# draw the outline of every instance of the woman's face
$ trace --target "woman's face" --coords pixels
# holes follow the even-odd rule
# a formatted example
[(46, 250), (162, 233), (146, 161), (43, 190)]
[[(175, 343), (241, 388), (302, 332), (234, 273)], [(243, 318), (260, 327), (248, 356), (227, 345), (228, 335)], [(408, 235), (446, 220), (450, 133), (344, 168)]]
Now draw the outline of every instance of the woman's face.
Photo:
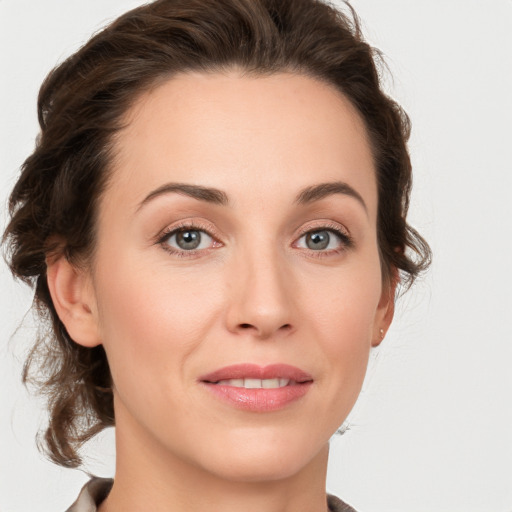
[(351, 411), (362, 384), (371, 345), (380, 342), (380, 328), (386, 329), (393, 313), (389, 290), (383, 290), (376, 233), (377, 193), (374, 164), (362, 121), (352, 106), (332, 87), (311, 78), (291, 74), (251, 77), (232, 74), (183, 74), (145, 94), (129, 112), (127, 127), (117, 137), (112, 179), (100, 202), (97, 239), (88, 304), (98, 334), (95, 343), (103, 343), (112, 371), (119, 442), (143, 447), (155, 457), (179, 461), (210, 473), (238, 480), (277, 479), (292, 475), (325, 455), (328, 440)]

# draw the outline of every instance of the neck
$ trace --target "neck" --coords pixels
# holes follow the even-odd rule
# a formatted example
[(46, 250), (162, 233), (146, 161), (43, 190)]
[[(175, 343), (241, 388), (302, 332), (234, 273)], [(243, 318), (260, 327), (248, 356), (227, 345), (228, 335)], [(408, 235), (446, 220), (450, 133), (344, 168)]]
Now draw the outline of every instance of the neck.
[(100, 507), (98, 512), (133, 512), (144, 510), (183, 512), (202, 512), (206, 511), (241, 512), (327, 512), (325, 487), (328, 453), (327, 443), (310, 462), (295, 473), (283, 478), (260, 478), (236, 480), (216, 474), (166, 451), (158, 441), (141, 434), (141, 428), (137, 433), (137, 426), (124, 421), (117, 421), (116, 436), (116, 475), (112, 491)]

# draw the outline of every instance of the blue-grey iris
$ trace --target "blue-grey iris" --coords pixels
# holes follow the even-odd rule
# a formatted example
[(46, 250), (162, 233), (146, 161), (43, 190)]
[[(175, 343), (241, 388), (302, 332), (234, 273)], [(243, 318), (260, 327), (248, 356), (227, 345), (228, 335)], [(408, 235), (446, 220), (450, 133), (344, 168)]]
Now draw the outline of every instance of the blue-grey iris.
[(176, 243), (181, 249), (186, 250), (191, 250), (195, 249), (200, 245), (201, 241), (201, 235), (200, 231), (194, 230), (187, 230), (176, 233)]
[(306, 245), (309, 249), (316, 250), (322, 250), (328, 247), (330, 240), (330, 235), (328, 231), (324, 230), (325, 231), (317, 231), (306, 234)]

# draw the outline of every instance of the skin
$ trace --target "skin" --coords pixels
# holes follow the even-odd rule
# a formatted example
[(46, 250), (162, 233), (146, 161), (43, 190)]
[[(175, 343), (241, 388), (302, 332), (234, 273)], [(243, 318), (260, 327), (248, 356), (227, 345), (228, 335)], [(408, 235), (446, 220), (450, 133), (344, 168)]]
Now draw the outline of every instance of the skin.
[[(104, 344), (114, 380), (117, 449), (117, 470), (113, 490), (101, 507), (100, 512), (152, 510), (247, 512), (326, 511), (325, 484), (329, 439), (346, 418), (360, 392), (371, 346), (379, 343), (393, 316), (393, 289), (383, 288), (377, 243), (377, 191), (374, 165), (363, 122), (349, 102), (334, 87), (308, 77), (283, 73), (259, 78), (235, 72), (179, 75), (142, 96), (127, 114), (128, 126), (117, 137), (112, 179), (100, 202), (96, 252), (90, 269), (80, 271), (61, 257), (48, 264), (49, 283), (56, 308), (74, 341), (87, 347)], [(287, 363), (308, 372), (315, 380), (305, 396), (281, 409), (265, 413), (240, 410), (213, 397), (198, 381), (200, 376), (228, 365), (249, 362), (258, 364)], [(227, 196), (229, 205), (216, 204), (175, 192), (149, 195), (170, 182), (216, 188)], [(179, 248), (175, 236), (162, 241), (162, 232), (190, 223), (211, 233), (211, 238), (203, 234), (201, 249), (191, 252)], [(295, 199), (306, 187), (343, 181), (363, 199), (340, 191), (301, 205)], [(340, 230), (342, 239), (331, 231), (328, 249), (309, 248), (305, 231)]]

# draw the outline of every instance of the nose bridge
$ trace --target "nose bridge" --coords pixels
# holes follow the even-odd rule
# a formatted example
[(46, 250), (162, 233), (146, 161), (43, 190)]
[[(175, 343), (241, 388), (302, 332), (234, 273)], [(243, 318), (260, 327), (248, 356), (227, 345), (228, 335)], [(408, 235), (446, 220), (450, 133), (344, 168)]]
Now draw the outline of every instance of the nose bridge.
[(292, 288), (292, 277), (277, 243), (259, 238), (259, 243), (255, 236), (252, 241), (244, 245), (234, 258), (231, 279), (231, 287), (232, 291), (228, 318), (229, 328), (240, 332), (249, 332), (261, 338), (267, 338), (279, 332), (289, 331), (294, 326), (293, 313), (293, 304), (290, 292)]

